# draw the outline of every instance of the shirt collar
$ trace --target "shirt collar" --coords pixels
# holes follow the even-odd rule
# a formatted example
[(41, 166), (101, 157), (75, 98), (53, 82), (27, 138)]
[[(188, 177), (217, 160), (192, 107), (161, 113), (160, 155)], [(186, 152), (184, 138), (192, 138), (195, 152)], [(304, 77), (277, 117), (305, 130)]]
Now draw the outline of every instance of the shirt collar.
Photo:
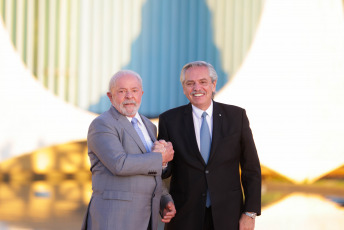
[[(136, 113), (134, 117), (137, 119), (139, 124), (143, 124), (143, 122), (140, 115), (138, 114), (140, 113)], [(130, 123), (132, 119), (132, 117), (130, 117), (126, 116), (129, 121)]]
[(211, 100), (211, 103), (207, 110), (204, 111), (200, 109), (193, 105), (192, 106), (192, 110), (194, 114), (195, 114), (197, 118), (201, 119), (202, 117), (203, 112), (205, 112), (210, 116), (208, 117), (212, 117), (213, 111), (213, 103)]

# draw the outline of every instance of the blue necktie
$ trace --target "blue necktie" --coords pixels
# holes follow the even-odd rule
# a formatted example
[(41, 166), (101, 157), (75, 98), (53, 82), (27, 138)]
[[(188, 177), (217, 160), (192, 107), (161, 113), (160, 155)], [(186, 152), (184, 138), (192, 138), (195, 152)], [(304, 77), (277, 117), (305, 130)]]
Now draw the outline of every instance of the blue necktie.
[[(208, 124), (206, 119), (207, 113), (205, 112), (203, 112), (202, 117), (202, 123), (200, 131), (200, 151), (203, 158), (206, 164), (207, 164), (209, 158), (211, 143), (211, 138)], [(210, 207), (211, 204), (209, 190), (207, 190), (207, 196), (206, 203), (206, 207)]]
[(202, 123), (200, 131), (200, 151), (203, 158), (206, 164), (208, 161), (210, 151), (211, 143), (211, 138), (208, 124), (206, 119), (207, 113), (205, 112), (203, 112), (202, 117)]
[(137, 118), (133, 117), (135, 118), (132, 118), (131, 122), (133, 126), (140, 138), (145, 147), (147, 152), (149, 152), (150, 151), (145, 139), (143, 134), (141, 130), (138, 126), (138, 122)]

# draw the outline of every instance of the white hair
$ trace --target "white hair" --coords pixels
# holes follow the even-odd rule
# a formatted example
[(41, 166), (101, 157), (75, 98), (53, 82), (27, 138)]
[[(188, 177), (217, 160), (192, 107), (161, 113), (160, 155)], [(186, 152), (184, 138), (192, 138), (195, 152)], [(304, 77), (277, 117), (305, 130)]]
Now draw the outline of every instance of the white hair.
[(189, 68), (197, 66), (198, 67), (204, 66), (208, 68), (209, 75), (213, 83), (214, 82), (218, 79), (218, 78), (217, 74), (214, 68), (211, 64), (204, 61), (195, 61), (193, 62), (187, 63), (182, 69), (181, 71), (180, 78), (181, 83), (183, 84), (185, 80), (185, 73)]
[(124, 75), (128, 75), (129, 74), (135, 76), (139, 81), (142, 89), (142, 79), (139, 74), (131, 70), (121, 70), (119, 71), (112, 76), (109, 82), (109, 92), (111, 92), (112, 87), (114, 87), (116, 83), (116, 80), (120, 77)]

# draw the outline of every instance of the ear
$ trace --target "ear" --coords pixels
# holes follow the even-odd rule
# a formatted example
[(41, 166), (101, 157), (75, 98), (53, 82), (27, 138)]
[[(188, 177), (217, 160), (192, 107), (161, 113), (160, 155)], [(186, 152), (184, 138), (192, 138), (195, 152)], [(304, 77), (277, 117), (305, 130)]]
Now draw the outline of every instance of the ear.
[(111, 92), (107, 92), (107, 95), (111, 102), (112, 102), (112, 96)]
[(187, 91), (185, 89), (184, 84), (182, 84), (183, 90), (184, 95), (188, 95), (186, 93)]
[(213, 87), (212, 90), (214, 93), (216, 90), (216, 86), (217, 80), (213, 81), (215, 82), (212, 82)]

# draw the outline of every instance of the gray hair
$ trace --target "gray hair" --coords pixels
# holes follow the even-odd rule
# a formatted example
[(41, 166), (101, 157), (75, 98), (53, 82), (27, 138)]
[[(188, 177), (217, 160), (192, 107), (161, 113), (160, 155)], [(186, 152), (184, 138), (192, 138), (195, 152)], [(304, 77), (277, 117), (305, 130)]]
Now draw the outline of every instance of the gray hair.
[(209, 75), (212, 81), (213, 82), (217, 81), (218, 77), (216, 72), (214, 68), (211, 64), (204, 61), (196, 61), (188, 63), (182, 68), (180, 76), (180, 80), (183, 86), (185, 79), (185, 73), (189, 68), (194, 67), (199, 67), (204, 66), (208, 68)]
[(142, 87), (142, 79), (139, 74), (131, 70), (121, 70), (119, 71), (112, 76), (109, 82), (109, 92), (111, 92), (111, 88), (115, 86), (116, 80), (120, 77), (124, 75), (128, 75), (129, 74), (135, 76), (139, 81), (141, 85), (141, 89)]

